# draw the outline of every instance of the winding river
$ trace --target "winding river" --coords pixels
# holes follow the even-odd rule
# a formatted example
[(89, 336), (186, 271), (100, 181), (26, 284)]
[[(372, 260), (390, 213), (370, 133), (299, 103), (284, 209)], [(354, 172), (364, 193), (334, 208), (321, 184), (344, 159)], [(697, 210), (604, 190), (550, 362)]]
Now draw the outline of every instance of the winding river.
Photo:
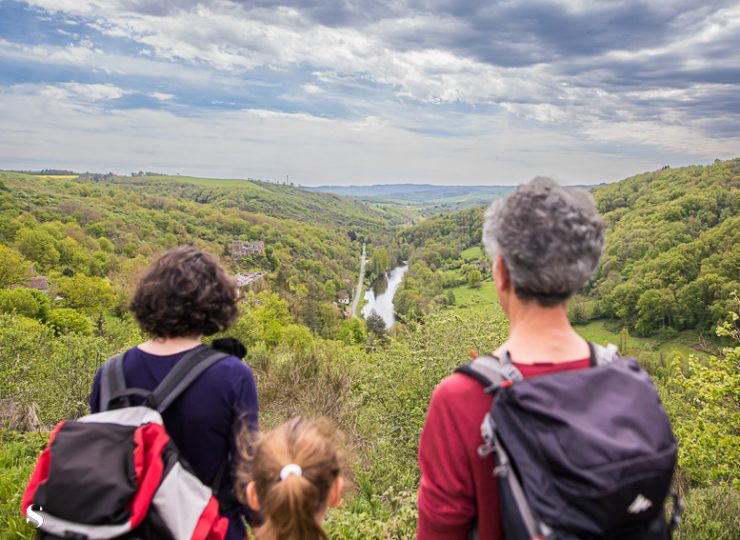
[(393, 299), (396, 292), (402, 281), (404, 275), (408, 269), (408, 264), (403, 264), (395, 268), (389, 273), (384, 274), (378, 277), (373, 283), (371, 288), (365, 292), (364, 299), (367, 303), (361, 308), (362, 315), (366, 318), (374, 311), (378, 313), (383, 319), (388, 329), (392, 327), (395, 322)]

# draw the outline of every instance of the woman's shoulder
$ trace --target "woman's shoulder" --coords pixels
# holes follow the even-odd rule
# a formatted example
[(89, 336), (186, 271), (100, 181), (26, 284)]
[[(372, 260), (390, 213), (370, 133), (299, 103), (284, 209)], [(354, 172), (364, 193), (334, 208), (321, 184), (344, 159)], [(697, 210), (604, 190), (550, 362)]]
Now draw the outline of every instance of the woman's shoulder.
[(228, 373), (235, 376), (240, 376), (253, 377), (253, 369), (241, 359), (235, 356), (231, 355), (215, 363), (209, 371), (214, 370), (212, 371), (223, 373)]
[(229, 387), (233, 389), (238, 393), (242, 392), (245, 387), (252, 388), (256, 386), (253, 370), (241, 359), (235, 356), (231, 355), (219, 361), (204, 372), (201, 376), (209, 385), (215, 386), (220, 388)]

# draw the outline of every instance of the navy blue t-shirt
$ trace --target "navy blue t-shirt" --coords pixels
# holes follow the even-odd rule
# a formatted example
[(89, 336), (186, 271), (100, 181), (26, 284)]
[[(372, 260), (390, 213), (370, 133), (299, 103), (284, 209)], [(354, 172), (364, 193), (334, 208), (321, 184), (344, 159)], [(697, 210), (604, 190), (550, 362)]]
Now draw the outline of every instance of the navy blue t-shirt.
[[(209, 368), (180, 396), (163, 413), (165, 428), (184, 458), (205, 485), (212, 485), (220, 465), (227, 457), (232, 467), (236, 462), (235, 436), (244, 424), (253, 431), (258, 429), (258, 401), (255, 381), (251, 368), (234, 356), (229, 356)], [(165, 356), (152, 355), (135, 347), (125, 352), (123, 366), (127, 388), (139, 388), (150, 391), (158, 385), (187, 351)], [(248, 508), (241, 506), (228, 514), (229, 522), (228, 540), (244, 540), (246, 530), (241, 516), (250, 516)], [(90, 401), (91, 413), (99, 412), (100, 379), (101, 369), (95, 375)], [(231, 475), (224, 474), (220, 493), (227, 493), (234, 489)]]

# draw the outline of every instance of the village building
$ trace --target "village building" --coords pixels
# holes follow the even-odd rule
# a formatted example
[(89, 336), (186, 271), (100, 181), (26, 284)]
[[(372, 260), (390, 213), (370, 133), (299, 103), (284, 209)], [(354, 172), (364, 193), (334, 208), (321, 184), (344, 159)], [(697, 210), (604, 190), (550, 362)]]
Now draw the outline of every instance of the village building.
[(239, 259), (255, 255), (265, 255), (265, 245), (263, 241), (233, 241), (231, 247), (231, 256), (235, 259)]
[(338, 303), (344, 305), (349, 305), (350, 303), (350, 297), (347, 291), (341, 290), (338, 294)]

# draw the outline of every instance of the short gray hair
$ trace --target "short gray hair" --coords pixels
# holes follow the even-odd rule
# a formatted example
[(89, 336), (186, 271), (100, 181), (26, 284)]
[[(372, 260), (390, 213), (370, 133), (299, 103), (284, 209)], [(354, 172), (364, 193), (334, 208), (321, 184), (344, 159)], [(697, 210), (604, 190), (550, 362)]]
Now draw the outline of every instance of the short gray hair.
[(487, 253), (493, 261), (499, 253), (507, 266), (517, 296), (523, 300), (535, 300), (542, 306), (551, 307), (563, 302), (590, 280), (602, 253), (604, 238), (604, 223), (597, 211), (592, 196), (586, 190), (562, 187), (550, 178), (538, 177), (520, 186), (512, 193), (493, 202), (486, 212), (483, 228), (483, 242)]

